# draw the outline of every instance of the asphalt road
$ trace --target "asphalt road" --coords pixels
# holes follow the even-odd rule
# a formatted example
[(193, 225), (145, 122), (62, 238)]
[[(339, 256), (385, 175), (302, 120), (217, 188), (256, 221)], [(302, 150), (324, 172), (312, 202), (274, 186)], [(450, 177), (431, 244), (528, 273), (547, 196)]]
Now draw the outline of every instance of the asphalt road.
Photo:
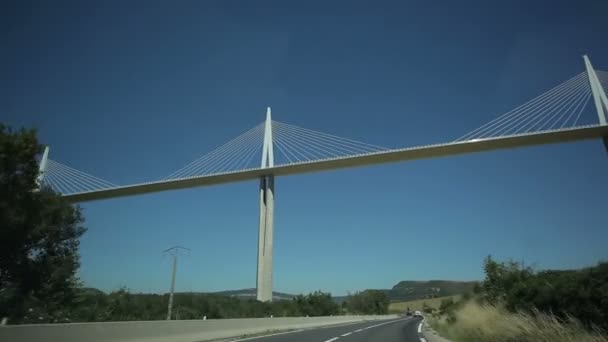
[(418, 332), (418, 327), (422, 319), (418, 318), (406, 317), (397, 319), (350, 324), (302, 330), (272, 335), (240, 339), (236, 341), (266, 342), (374, 342), (424, 342)]

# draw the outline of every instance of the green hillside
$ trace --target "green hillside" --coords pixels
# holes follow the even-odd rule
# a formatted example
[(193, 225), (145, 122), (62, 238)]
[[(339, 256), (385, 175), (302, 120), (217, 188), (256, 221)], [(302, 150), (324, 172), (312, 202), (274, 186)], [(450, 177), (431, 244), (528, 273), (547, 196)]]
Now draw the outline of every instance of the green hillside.
[[(255, 288), (250, 288), (248, 289), (232, 290), (228, 290), (216, 292), (212, 293), (214, 294), (232, 297), (243, 298), (243, 299), (256, 298), (256, 294), (257, 292)], [(296, 296), (292, 294), (283, 293), (274, 291), (273, 294), (273, 299), (277, 300), (286, 299), (290, 299)]]
[[(377, 289), (387, 294), (391, 302), (400, 302), (442, 297), (458, 295), (468, 292), (472, 292), (473, 287), (478, 282), (472, 281), (462, 281), (440, 280), (430, 280), (428, 281), (402, 281), (393, 286), (391, 289)], [(340, 303), (346, 300), (349, 296), (338, 296), (333, 297), (336, 302)]]
[(405, 301), (429, 298), (451, 296), (472, 291), (476, 281), (460, 281), (438, 280), (430, 280), (428, 281), (402, 281), (395, 285), (392, 289), (388, 290), (388, 294), (391, 301)]

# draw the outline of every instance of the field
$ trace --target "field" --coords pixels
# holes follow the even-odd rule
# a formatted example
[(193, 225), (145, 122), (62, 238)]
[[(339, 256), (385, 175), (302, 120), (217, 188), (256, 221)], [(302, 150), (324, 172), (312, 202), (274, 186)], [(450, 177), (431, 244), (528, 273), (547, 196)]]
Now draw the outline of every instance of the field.
[(390, 303), (389, 308), (389, 313), (393, 314), (396, 313), (403, 313), (408, 307), (412, 310), (418, 310), (422, 311), (425, 304), (429, 307), (437, 309), (439, 308), (442, 300), (444, 299), (451, 298), (455, 301), (459, 300), (461, 296), (459, 294), (454, 296), (449, 296), (433, 298), (399, 302), (394, 302)]

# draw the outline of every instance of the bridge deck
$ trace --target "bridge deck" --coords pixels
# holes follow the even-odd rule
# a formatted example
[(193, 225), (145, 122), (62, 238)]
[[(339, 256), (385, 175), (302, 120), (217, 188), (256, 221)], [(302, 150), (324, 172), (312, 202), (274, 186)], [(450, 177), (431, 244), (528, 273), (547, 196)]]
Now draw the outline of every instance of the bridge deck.
[(73, 202), (79, 202), (104, 199), (195, 187), (256, 179), (263, 175), (272, 174), (276, 176), (280, 176), (376, 164), (446, 156), (500, 149), (565, 142), (608, 137), (608, 126), (593, 125), (574, 128), (500, 137), (413, 147), (363, 154), (352, 156), (280, 165), (271, 168), (263, 169), (258, 168), (226, 173), (199, 176), (187, 178), (144, 183), (88, 192), (77, 193), (63, 196)]

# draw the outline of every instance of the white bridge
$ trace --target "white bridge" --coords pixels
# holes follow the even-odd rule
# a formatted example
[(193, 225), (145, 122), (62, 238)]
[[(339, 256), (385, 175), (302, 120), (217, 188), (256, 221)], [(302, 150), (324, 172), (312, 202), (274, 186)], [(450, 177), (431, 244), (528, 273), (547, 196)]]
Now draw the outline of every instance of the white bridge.
[[(403, 161), (534, 145), (557, 143), (590, 139), (603, 139), (608, 149), (608, 128), (606, 117), (608, 102), (605, 91), (608, 87), (608, 72), (594, 70), (588, 58), (584, 56), (586, 70), (561, 84), (454, 141), (438, 144), (404, 148), (387, 148), (360, 142), (271, 120), (270, 107), (264, 122), (161, 180), (136, 184), (120, 186), (74, 169), (48, 158), (48, 146), (41, 160), (39, 182), (40, 186), (48, 186), (73, 202), (89, 201), (232, 182), (260, 179), (260, 209), (257, 282), (257, 300), (272, 301), (272, 271), (274, 188), (274, 177), (383, 163)], [(592, 96), (599, 123), (582, 125), (579, 121)], [(254, 161), (261, 157), (261, 165)]]

